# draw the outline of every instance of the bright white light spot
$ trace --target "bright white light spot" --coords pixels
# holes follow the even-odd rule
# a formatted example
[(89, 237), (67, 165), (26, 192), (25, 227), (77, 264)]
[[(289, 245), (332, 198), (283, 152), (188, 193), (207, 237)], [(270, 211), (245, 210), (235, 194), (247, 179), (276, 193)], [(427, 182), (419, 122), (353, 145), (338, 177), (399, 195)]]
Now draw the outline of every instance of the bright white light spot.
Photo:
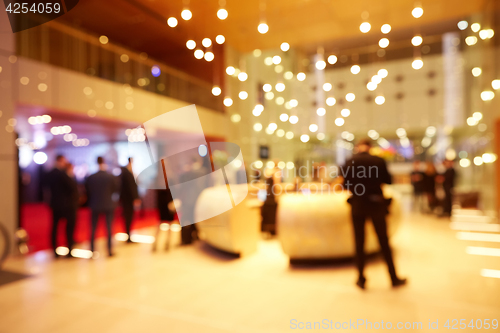
[(344, 117), (348, 117), (350, 114), (351, 113), (349, 109), (342, 109), (341, 111), (341, 115)]
[(262, 34), (264, 34), (268, 32), (269, 30), (269, 26), (265, 23), (260, 23), (258, 26), (258, 32)]
[(236, 71), (234, 67), (232, 66), (228, 66), (226, 69), (226, 73), (229, 75), (234, 75), (235, 71)]
[(275, 87), (276, 91), (281, 92), (285, 90), (285, 84), (283, 83), (277, 83)]
[(353, 65), (350, 70), (352, 74), (358, 74), (360, 71), (360, 66), (358, 65)]
[(306, 74), (301, 72), (296, 75), (298, 76), (296, 76), (298, 81), (304, 81), (306, 78)]
[(329, 64), (333, 64), (332, 65), (336, 63), (338, 60), (337, 56), (333, 55), (330, 55), (327, 60)]
[(233, 103), (233, 101), (230, 97), (226, 97), (223, 102), (226, 107), (230, 107)]
[(299, 120), (297, 116), (293, 115), (289, 117), (289, 122), (292, 124), (296, 124), (298, 121)]
[(412, 68), (416, 70), (418, 70), (422, 68), (423, 66), (424, 65), (422, 60), (420, 59), (415, 59), (412, 63)]
[(300, 140), (305, 143), (309, 141), (310, 137), (308, 136), (310, 135), (305, 134), (301, 135)]
[(421, 36), (417, 35), (418, 36), (414, 36), (411, 41), (412, 45), (417, 46), (421, 45), (423, 41), (423, 38)]
[(239, 94), (239, 98), (242, 100), (246, 100), (248, 97), (248, 93), (245, 91), (241, 91)]
[(212, 89), (212, 93), (214, 96), (218, 96), (220, 95), (222, 91), (220, 87), (216, 86), (215, 85)]
[(355, 94), (353, 93), (347, 93), (345, 97), (348, 102), (353, 102), (355, 99)]
[(323, 86), (323, 90), (326, 91), (330, 91), (332, 88), (332, 84), (330, 83), (325, 83)]
[(309, 126), (309, 130), (312, 132), (317, 132), (318, 130), (318, 125), (314, 124), (312, 124)]
[(241, 116), (238, 114), (234, 114), (231, 116), (231, 120), (233, 123), (237, 123), (241, 121)]
[(366, 22), (363, 22), (360, 26), (359, 28), (362, 33), (366, 33), (370, 31), (371, 27), (370, 23)]
[(238, 75), (238, 79), (241, 81), (246, 81), (248, 78), (248, 74), (244, 72), (240, 72)]
[(293, 132), (289, 131), (286, 133), (286, 138), (290, 140), (290, 138), (291, 140), (294, 136)]
[(468, 25), (468, 22), (463, 20), (463, 21), (458, 22), (458, 24), (457, 25), (460, 30), (464, 30), (467, 29)]
[(412, 13), (413, 17), (418, 18), (420, 18), (423, 14), (424, 11), (423, 10), (421, 7), (415, 7), (412, 11)]
[(186, 20), (186, 21), (191, 19), (192, 17), (192, 12), (190, 10), (186, 9), (184, 9), (181, 13), (181, 15), (182, 19)]
[(207, 48), (211, 46), (212, 44), (212, 42), (210, 38), (204, 38), (202, 41), (202, 45)]
[(383, 96), (378, 96), (375, 98), (375, 102), (377, 105), (381, 105), (385, 103), (385, 97)]
[(200, 145), (198, 148), (198, 152), (201, 157), (203, 157), (207, 155), (208, 151), (208, 149), (206, 145)]
[(481, 93), (481, 99), (484, 101), (488, 101), (492, 100), (495, 96), (494, 92), (490, 91), (484, 91), (482, 92)]
[(391, 26), (388, 24), (384, 24), (383, 26), (382, 24), (381, 31), (384, 34), (388, 34), (391, 30)]
[(288, 120), (289, 116), (287, 114), (283, 113), (282, 113), (279, 118), (282, 122), (286, 122)]
[(198, 59), (202, 59), (204, 55), (204, 51), (200, 49), (197, 49), (194, 53), (195, 58)]
[(281, 63), (281, 57), (277, 55), (272, 58), (273, 60), (273, 64), (277, 65)]
[(493, 89), (496, 90), (500, 89), (500, 80), (498, 79), (494, 80), (493, 80), (491, 84)]
[(225, 37), (222, 35), (217, 35), (215, 41), (217, 42), (215, 43), (222, 44), (225, 42)]
[(48, 158), (46, 154), (47, 153), (41, 152), (36, 152), (33, 156), (33, 161), (37, 164), (41, 165), (45, 163), (46, 162)]
[(315, 67), (319, 70), (324, 70), (326, 67), (326, 62), (322, 60), (320, 60), (316, 62)]
[(332, 106), (336, 104), (336, 99), (333, 97), (329, 97), (326, 99), (326, 103), (328, 106)]
[(381, 48), (385, 48), (389, 46), (389, 42), (390, 43), (388, 38), (383, 38), (379, 40), (379, 45)]
[(255, 123), (253, 127), (254, 131), (259, 132), (262, 130), (262, 124), (260, 123)]
[(341, 126), (343, 125), (345, 121), (343, 120), (345, 119), (338, 117), (340, 118), (336, 118), (335, 121), (335, 125), (340, 127)]
[(282, 51), (286, 52), (287, 51), (290, 49), (290, 45), (288, 44), (289, 43), (283, 42), (280, 47)]
[(326, 110), (323, 108), (318, 108), (316, 112), (318, 116), (324, 116), (326, 114)]
[(478, 32), (481, 28), (481, 25), (478, 23), (473, 23), (471, 26), (471, 30), (474, 32)]
[(171, 17), (167, 20), (167, 25), (168, 23), (169, 27), (173, 28), (177, 26), (178, 22), (178, 21), (175, 17)]
[(228, 13), (226, 9), (222, 8), (217, 11), (217, 16), (220, 20), (224, 20), (228, 17)]

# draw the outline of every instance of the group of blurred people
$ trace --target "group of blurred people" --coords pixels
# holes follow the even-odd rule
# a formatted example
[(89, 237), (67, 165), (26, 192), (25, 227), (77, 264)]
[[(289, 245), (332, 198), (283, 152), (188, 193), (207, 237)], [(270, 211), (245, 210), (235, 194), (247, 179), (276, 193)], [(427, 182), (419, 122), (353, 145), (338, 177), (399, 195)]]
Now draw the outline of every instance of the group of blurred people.
[(50, 206), (52, 210), (53, 221), (51, 235), (51, 241), (55, 257), (59, 257), (57, 251), (57, 233), (61, 220), (66, 220), (66, 236), (69, 252), (68, 256), (72, 258), (72, 251), (75, 243), (74, 234), (76, 225), (78, 208), (86, 202), (91, 210), (91, 230), (90, 249), (94, 252), (94, 243), (99, 217), (104, 216), (106, 223), (109, 256), (113, 256), (112, 243), (112, 225), (116, 203), (113, 197), (115, 193), (119, 193), (128, 240), (130, 242), (131, 228), (134, 212), (134, 208), (140, 206), (141, 202), (138, 191), (132, 171), (132, 159), (128, 159), (128, 164), (121, 168), (120, 178), (116, 177), (107, 171), (107, 165), (103, 157), (98, 157), (97, 162), (99, 170), (88, 177), (85, 182), (85, 195), (80, 195), (72, 164), (62, 155), (57, 155), (55, 162), (55, 166), (47, 175), (46, 184), (50, 191)]
[(453, 198), (453, 191), (455, 184), (456, 174), (452, 160), (443, 160), (443, 166), (445, 171), (442, 173), (438, 173), (433, 162), (429, 161), (425, 163), (415, 160), (413, 166), (413, 170), (410, 176), (414, 191), (414, 206), (416, 210), (422, 213), (435, 213), (440, 206), (441, 208), (441, 216), (447, 217), (451, 215)]

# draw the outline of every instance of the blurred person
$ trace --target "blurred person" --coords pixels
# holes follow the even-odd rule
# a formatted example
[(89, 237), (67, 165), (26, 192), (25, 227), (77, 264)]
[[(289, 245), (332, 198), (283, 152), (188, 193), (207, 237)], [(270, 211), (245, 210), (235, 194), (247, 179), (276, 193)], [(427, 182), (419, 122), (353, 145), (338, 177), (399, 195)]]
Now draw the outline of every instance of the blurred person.
[(356, 260), (359, 276), (356, 284), (364, 290), (366, 279), (364, 275), (365, 255), (364, 251), (365, 235), (365, 224), (367, 218), (371, 218), (375, 230), (377, 235), (382, 253), (387, 264), (393, 287), (400, 286), (406, 284), (406, 279), (401, 279), (397, 277), (387, 233), (386, 215), (388, 214), (388, 205), (390, 201), (384, 198), (383, 193), (381, 188), (382, 184), (391, 184), (392, 180), (387, 168), (386, 163), (382, 158), (370, 154), (371, 143), (370, 139), (361, 139), (357, 145), (357, 153), (341, 167), (341, 174), (344, 179), (344, 188), (350, 191), (352, 195), (348, 201), (351, 205), (356, 248)]
[(162, 189), (156, 190), (157, 198), (157, 206), (159, 214), (159, 224), (153, 246), (153, 251), (156, 251), (158, 248), (158, 239), (162, 224), (168, 224), (168, 228), (167, 239), (165, 246), (165, 250), (168, 250), (170, 246), (171, 233), (171, 229), (172, 223), (175, 218), (175, 207), (170, 189), (167, 187), (166, 189)]
[(424, 174), (423, 183), (423, 187), (426, 198), (427, 204), (427, 208), (428, 212), (432, 213), (435, 209), (437, 204), (436, 187), (436, 178), (437, 174), (436, 169), (432, 161), (428, 161), (426, 164), (426, 168)]
[(424, 210), (424, 172), (421, 171), (421, 165), (420, 161), (416, 160), (413, 163), (413, 170), (410, 175), (412, 186), (413, 184), (414, 204), (414, 208), (416, 211), (423, 212)]
[(126, 232), (128, 236), (127, 243), (132, 243), (131, 236), (131, 231), (134, 214), (134, 210), (141, 206), (141, 200), (139, 196), (137, 183), (136, 184), (132, 169), (133, 159), (129, 157), (127, 166), (121, 168), (121, 176), (120, 199), (122, 206)]
[(53, 221), (51, 235), (51, 240), (55, 258), (60, 256), (56, 253), (57, 243), (57, 234), (59, 222), (62, 218), (66, 220), (66, 239), (70, 255), (74, 245), (74, 232), (76, 220), (76, 213), (74, 207), (74, 200), (76, 187), (67, 172), (68, 162), (66, 158), (62, 155), (57, 155), (55, 162), (55, 167), (48, 173), (47, 178), (48, 185), (50, 192), (50, 205), (52, 212)]
[(94, 245), (95, 235), (98, 223), (99, 216), (104, 215), (106, 219), (106, 224), (108, 236), (108, 252), (109, 256), (113, 256), (112, 247), (112, 226), (115, 204), (112, 197), (117, 190), (117, 186), (115, 177), (106, 171), (107, 167), (103, 157), (98, 157), (97, 162), (99, 167), (99, 171), (88, 177), (86, 181), (86, 186), (89, 206), (91, 210), (91, 251), (94, 252)]
[(438, 182), (441, 183), (444, 191), (443, 209), (442, 216), (447, 217), (451, 216), (452, 209), (453, 189), (455, 185), (456, 172), (454, 168), (454, 161), (447, 159), (443, 161), (443, 165), (445, 168), (445, 172), (438, 177)]

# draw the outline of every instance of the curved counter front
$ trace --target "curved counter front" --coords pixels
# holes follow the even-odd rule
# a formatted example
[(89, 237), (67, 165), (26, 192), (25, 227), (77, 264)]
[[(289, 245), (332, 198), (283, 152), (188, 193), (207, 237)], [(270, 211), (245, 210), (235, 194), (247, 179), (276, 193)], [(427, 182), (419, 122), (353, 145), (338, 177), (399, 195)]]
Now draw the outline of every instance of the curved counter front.
[[(289, 193), (281, 195), (279, 199), (277, 217), (277, 228), (278, 236), (284, 251), (292, 260), (325, 259), (351, 257), (355, 254), (354, 234), (351, 219), (351, 208), (347, 201), (349, 196), (347, 192), (338, 193), (313, 194)], [(388, 223), (388, 234), (392, 235), (396, 230), (401, 218), (400, 196), (385, 188), (384, 193), (387, 198), (392, 196), (393, 200), (389, 208)], [(378, 240), (371, 222), (366, 224), (365, 253), (373, 253), (379, 250)]]

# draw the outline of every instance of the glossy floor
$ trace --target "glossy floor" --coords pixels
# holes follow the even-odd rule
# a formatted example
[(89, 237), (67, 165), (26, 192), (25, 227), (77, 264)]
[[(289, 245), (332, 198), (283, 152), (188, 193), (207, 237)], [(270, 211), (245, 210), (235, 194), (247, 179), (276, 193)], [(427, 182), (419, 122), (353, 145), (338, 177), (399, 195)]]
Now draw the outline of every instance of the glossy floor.
[[(305, 267), (291, 267), (276, 240), (262, 241), (256, 254), (239, 259), (225, 256), (201, 244), (188, 247), (175, 247), (171, 251), (152, 253), (150, 244), (116, 245), (117, 256), (112, 258), (103, 257), (96, 260), (74, 259), (53, 260), (49, 252), (41, 252), (25, 258), (12, 258), (4, 265), (5, 270), (30, 273), (33, 277), (0, 286), (0, 332), (74, 333), (85, 332), (279, 332), (292, 331), (295, 324), (322, 321), (345, 322), (361, 320), (394, 325), (421, 322), (423, 331), (428, 331), (428, 323), (438, 321), (439, 329), (431, 331), (449, 331), (444, 326), (447, 319), (465, 319), (468, 325), (472, 319), (500, 319), (500, 279), (480, 276), (481, 269), (500, 270), (499, 257), (465, 253), (468, 246), (500, 248), (500, 243), (457, 239), (457, 230), (451, 230), (449, 221), (421, 215), (407, 215), (399, 232), (392, 241), (400, 274), (409, 278), (409, 285), (392, 290), (384, 262), (378, 261), (369, 263), (366, 274), (368, 279), (366, 292), (359, 290), (354, 284), (356, 273), (354, 267), (348, 264)], [(371, 331), (365, 326), (358, 326), (359, 331)], [(152, 234), (153, 230), (142, 231)]]

